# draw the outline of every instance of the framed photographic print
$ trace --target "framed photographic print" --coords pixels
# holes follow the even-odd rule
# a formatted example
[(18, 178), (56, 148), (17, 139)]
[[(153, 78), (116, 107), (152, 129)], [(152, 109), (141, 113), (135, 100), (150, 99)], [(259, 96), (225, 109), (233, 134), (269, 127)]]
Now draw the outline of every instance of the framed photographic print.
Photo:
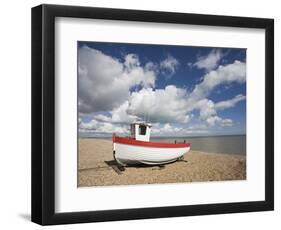
[(42, 225), (138, 219), (274, 210), (274, 20), (268, 19), (192, 14), (53, 5), (40, 5), (32, 9), (32, 221)]

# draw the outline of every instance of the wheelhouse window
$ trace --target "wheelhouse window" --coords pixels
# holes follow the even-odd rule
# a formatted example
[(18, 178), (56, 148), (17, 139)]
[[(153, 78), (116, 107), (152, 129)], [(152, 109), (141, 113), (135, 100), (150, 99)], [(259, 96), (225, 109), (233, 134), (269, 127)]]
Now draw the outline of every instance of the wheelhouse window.
[(144, 125), (139, 125), (139, 135), (146, 135), (146, 126)]

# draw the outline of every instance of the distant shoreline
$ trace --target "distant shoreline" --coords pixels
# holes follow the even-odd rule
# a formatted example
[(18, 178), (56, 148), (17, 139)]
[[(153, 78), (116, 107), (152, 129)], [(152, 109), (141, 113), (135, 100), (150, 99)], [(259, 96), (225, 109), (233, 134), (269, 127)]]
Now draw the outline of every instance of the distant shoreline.
[[(190, 138), (201, 138), (218, 137), (227, 137), (244, 136), (248, 136), (245, 134), (233, 134), (229, 135), (218, 135), (200, 136), (164, 136), (151, 136), (151, 139), (174, 139), (179, 138), (177, 139)], [(112, 138), (112, 136), (82, 136), (78, 136), (78, 139), (88, 139), (86, 138), (93, 139), (103, 139), (107, 140)]]

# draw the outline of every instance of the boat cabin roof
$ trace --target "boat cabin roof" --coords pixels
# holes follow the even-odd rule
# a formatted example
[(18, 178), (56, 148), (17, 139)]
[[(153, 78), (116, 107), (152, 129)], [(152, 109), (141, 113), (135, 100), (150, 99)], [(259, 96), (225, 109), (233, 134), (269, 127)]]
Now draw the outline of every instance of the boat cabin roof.
[(152, 126), (153, 125), (142, 122), (134, 122), (130, 124), (133, 125), (141, 125), (145, 126), (152, 127)]

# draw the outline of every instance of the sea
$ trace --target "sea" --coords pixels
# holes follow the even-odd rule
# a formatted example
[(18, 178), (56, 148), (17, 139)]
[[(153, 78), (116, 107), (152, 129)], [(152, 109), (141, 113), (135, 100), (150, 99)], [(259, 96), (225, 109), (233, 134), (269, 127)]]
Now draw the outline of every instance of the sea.
[(214, 153), (233, 154), (246, 155), (246, 135), (228, 135), (226, 136), (215, 136), (193, 137), (181, 137), (159, 138), (151, 138), (152, 141), (163, 142), (171, 142), (173, 141), (179, 143), (186, 141), (186, 143), (191, 143), (191, 150), (201, 151), (203, 152)]
[[(151, 141), (160, 142), (170, 142), (175, 143), (175, 141), (178, 143), (183, 143), (184, 141), (187, 143), (191, 143), (191, 150), (193, 150), (211, 153), (233, 154), (246, 155), (246, 135), (228, 135), (224, 136), (207, 136), (185, 137), (151, 137)], [(80, 138), (91, 138), (106, 139), (108, 140), (112, 138), (110, 137), (97, 137), (86, 135), (88, 136), (80, 136)]]

